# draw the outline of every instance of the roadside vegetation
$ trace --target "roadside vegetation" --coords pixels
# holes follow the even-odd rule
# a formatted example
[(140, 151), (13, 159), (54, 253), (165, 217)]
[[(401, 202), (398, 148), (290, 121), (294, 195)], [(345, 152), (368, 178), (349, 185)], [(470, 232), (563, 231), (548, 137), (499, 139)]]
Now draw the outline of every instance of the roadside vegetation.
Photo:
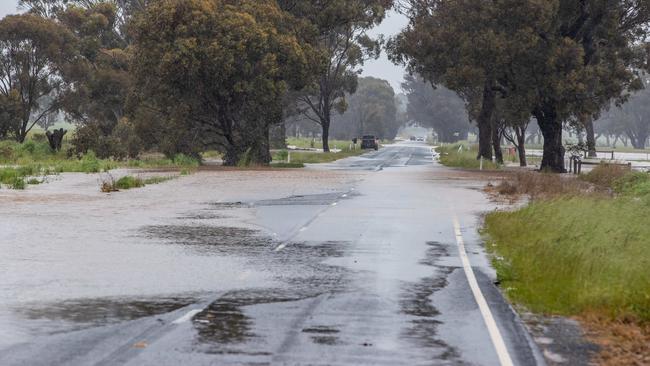
[[(490, 213), (485, 220), (485, 232), (501, 285), (510, 299), (534, 312), (550, 315), (577, 316), (589, 326), (596, 326), (606, 331), (602, 324), (626, 324), (642, 338), (616, 340), (615, 351), (607, 347), (600, 357), (636, 357), (628, 352), (623, 356), (621, 349), (650, 339), (650, 252), (649, 248), (650, 228), (645, 219), (650, 216), (650, 174), (630, 171), (620, 166), (602, 165), (578, 179), (538, 173), (522, 173), (496, 187), (499, 193), (507, 195), (525, 195), (533, 199), (528, 205), (518, 210)], [(650, 351), (650, 343), (640, 349), (642, 355)]]
[(99, 159), (92, 150), (80, 156), (69, 156), (65, 151), (52, 151), (46, 142), (39, 142), (32, 140), (28, 140), (21, 144), (13, 141), (0, 141), (0, 186), (16, 189), (24, 189), (29, 185), (39, 184), (44, 181), (44, 177), (68, 172), (91, 173), (100, 173), (119, 168), (173, 168), (188, 172), (197, 168), (200, 164), (200, 160), (180, 154), (171, 159), (159, 156), (145, 157), (138, 159), (115, 160), (111, 159)]
[[(478, 150), (478, 146), (465, 143), (455, 143), (457, 144), (443, 145), (436, 147), (436, 151), (439, 155), (440, 163), (446, 166), (469, 169), (479, 169), (481, 164), (479, 160), (477, 160)], [(496, 164), (488, 160), (483, 160), (483, 169), (489, 169), (493, 170), (499, 168)]]

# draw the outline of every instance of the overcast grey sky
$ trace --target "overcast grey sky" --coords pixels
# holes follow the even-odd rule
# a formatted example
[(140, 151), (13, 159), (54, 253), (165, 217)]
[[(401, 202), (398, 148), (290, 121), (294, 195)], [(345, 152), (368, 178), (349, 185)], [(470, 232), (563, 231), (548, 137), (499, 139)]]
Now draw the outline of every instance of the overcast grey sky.
[(0, 0), (0, 16), (3, 17), (8, 14), (15, 13), (17, 12), (17, 6), (18, 0)]
[[(368, 61), (363, 68), (363, 76), (372, 76), (388, 80), (398, 94), (402, 91), (400, 85), (403, 79), (404, 69), (400, 66), (393, 65), (387, 58), (385, 53), (382, 53), (381, 59)], [(402, 15), (391, 12), (385, 21), (378, 27), (371, 31), (371, 35), (384, 34), (387, 38), (398, 33), (407, 23), (407, 19)], [(18, 0), (0, 0), (0, 17), (4, 17), (5, 15), (17, 12), (17, 6)]]
[[(363, 68), (363, 76), (373, 76), (379, 78), (388, 80), (394, 88), (396, 93), (401, 93), (401, 84), (405, 71), (403, 67), (392, 64), (388, 59), (384, 51), (379, 59), (366, 62)], [(371, 31), (371, 35), (383, 34), (387, 39), (392, 36), (397, 34), (408, 24), (408, 20), (404, 15), (391, 11), (382, 24)]]

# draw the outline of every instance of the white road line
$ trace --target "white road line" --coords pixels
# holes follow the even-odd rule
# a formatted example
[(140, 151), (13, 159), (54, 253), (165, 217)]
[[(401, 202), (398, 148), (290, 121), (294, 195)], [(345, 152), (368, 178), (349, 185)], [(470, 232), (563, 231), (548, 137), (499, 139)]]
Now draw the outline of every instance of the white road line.
[(180, 324), (184, 323), (188, 321), (197, 314), (204, 310), (202, 309), (195, 309), (191, 310), (187, 313), (181, 317), (173, 321), (172, 324)]
[(470, 263), (466, 250), (458, 219), (455, 215), (453, 221), (456, 239), (464, 271), (468, 280), (471, 289), (485, 323), (499, 359), (501, 366), (512, 366), (513, 364), (502, 336), (486, 301), (481, 291)]

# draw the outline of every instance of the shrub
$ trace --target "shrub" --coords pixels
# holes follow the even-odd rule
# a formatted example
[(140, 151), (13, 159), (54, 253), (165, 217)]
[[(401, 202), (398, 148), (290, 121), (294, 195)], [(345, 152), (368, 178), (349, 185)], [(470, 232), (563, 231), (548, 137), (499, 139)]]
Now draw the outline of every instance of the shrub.
[(614, 182), (613, 187), (617, 193), (628, 195), (639, 196), (644, 196), (650, 194), (650, 174), (642, 172), (631, 172), (618, 179)]
[(630, 172), (630, 168), (625, 166), (608, 164), (604, 163), (597, 166), (591, 171), (584, 175), (580, 176), (580, 179), (600, 186), (609, 188), (613, 188), (615, 182), (623, 177)]
[(138, 177), (128, 176), (124, 176), (116, 181), (115, 184), (115, 188), (120, 189), (124, 189), (139, 188), (144, 186), (145, 185), (144, 181), (140, 178)]
[(85, 154), (84, 154), (81, 160), (81, 171), (87, 173), (97, 173), (101, 171), (100, 163), (95, 154), (91, 149)]
[(11, 188), (18, 190), (23, 190), (26, 188), (26, 184), (24, 178), (20, 177), (16, 177), (11, 184)]
[(199, 159), (180, 153), (181, 154), (176, 154), (173, 159), (174, 166), (175, 165), (181, 167), (197, 167), (201, 164), (200, 163)]

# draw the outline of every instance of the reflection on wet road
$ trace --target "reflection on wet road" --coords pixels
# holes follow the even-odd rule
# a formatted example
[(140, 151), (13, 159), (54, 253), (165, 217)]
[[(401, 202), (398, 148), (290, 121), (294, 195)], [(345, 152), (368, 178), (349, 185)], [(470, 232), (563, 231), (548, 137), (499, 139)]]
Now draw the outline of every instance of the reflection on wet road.
[[(154, 291), (134, 297), (140, 286), (119, 295), (119, 290), (105, 296), (22, 302), (0, 311), (0, 321), (26, 333), (24, 341), (0, 346), (0, 364), (133, 365), (447, 365), (498, 365), (497, 355), (461, 268), (452, 221), (454, 214), (460, 218), (470, 259), (516, 365), (541, 364), (540, 357), (517, 319), (491, 283), (494, 275), (482, 250), (476, 230), (476, 213), (492, 208), (472, 182), (455, 180), (446, 169), (434, 164), (430, 147), (409, 142), (331, 164), (310, 166), (302, 179), (320, 182), (319, 189), (303, 190), (259, 183), (263, 188), (240, 186), (242, 192), (211, 201), (208, 194), (187, 192), (188, 197), (200, 196), (201, 200), (186, 208), (173, 205), (128, 231), (126, 239), (137, 250), (151, 250), (154, 255), (139, 263), (154, 277), (160, 276)], [(343, 185), (318, 180), (322, 171), (367, 172)], [(183, 265), (179, 266), (169, 259), (175, 256)], [(185, 290), (178, 291), (181, 283), (188, 284)]]

